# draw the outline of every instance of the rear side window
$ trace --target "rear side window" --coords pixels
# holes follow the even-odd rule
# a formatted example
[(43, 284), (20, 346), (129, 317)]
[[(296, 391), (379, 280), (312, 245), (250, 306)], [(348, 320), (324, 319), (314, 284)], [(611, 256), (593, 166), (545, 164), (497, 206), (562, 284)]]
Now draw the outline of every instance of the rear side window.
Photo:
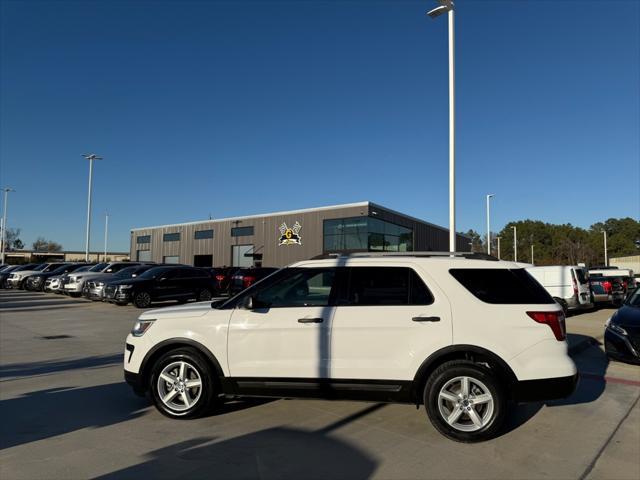
[(584, 284), (588, 283), (587, 276), (585, 275), (585, 271), (582, 269), (575, 269), (575, 274), (576, 272), (577, 279), (580, 284)]
[(449, 269), (450, 274), (478, 299), (486, 303), (495, 304), (553, 304), (554, 301), (544, 288), (524, 269)]
[(357, 305), (361, 306), (384, 305), (427, 305), (433, 303), (433, 297), (423, 282), (413, 269), (402, 267), (351, 267), (346, 298), (341, 301), (340, 305)]

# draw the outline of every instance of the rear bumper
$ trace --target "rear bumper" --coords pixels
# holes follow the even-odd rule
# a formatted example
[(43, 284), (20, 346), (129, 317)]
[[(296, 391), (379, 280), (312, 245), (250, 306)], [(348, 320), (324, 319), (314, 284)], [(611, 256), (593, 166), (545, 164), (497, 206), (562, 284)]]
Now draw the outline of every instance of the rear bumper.
[(570, 396), (576, 389), (579, 379), (579, 374), (577, 373), (571, 376), (543, 379), (520, 381), (515, 385), (514, 398), (517, 402), (531, 402), (561, 399)]

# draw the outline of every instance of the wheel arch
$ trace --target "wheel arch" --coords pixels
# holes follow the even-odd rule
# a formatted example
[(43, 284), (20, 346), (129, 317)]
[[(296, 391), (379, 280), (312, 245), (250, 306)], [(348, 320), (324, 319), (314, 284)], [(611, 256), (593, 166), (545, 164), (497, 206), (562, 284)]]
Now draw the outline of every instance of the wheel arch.
[[(473, 345), (453, 345), (440, 349), (432, 354), (424, 360), (415, 375), (412, 384), (412, 396), (417, 406), (422, 402), (422, 391), (429, 377), (434, 370), (447, 361), (456, 360), (469, 360), (475, 363), (487, 363), (491, 369), (495, 369), (498, 376), (505, 384), (508, 387), (514, 386), (518, 381), (516, 376), (513, 371), (501, 357), (487, 349)], [(513, 388), (507, 388), (510, 398), (514, 392)]]
[(142, 379), (142, 384), (146, 389), (153, 366), (156, 360), (169, 351), (184, 347), (192, 348), (202, 355), (212, 368), (215, 373), (218, 381), (225, 377), (221, 365), (216, 357), (207, 347), (196, 341), (185, 338), (172, 338), (163, 341), (155, 345), (145, 356), (141, 363), (139, 371)]

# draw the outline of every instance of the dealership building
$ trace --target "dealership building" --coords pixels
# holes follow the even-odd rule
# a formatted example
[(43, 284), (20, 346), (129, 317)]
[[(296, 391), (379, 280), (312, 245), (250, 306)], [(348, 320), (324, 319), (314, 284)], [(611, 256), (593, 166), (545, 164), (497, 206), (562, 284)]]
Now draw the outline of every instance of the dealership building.
[[(132, 229), (131, 233), (130, 256), (132, 260), (190, 264), (196, 266), (260, 266), (279, 267), (323, 254), (371, 251), (449, 251), (449, 234), (447, 229), (369, 202), (349, 204), (238, 217)], [(470, 251), (469, 237), (457, 235), (457, 251)]]

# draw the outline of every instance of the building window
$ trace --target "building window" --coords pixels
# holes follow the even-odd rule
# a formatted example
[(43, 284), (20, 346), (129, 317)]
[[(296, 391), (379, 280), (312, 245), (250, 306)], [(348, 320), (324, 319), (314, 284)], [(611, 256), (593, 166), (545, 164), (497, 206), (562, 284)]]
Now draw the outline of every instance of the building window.
[(180, 239), (180, 233), (178, 232), (174, 233), (165, 233), (163, 236), (163, 241), (166, 242), (179, 241)]
[(353, 217), (349, 218), (325, 220), (323, 228), (324, 242), (324, 252), (349, 251), (413, 251), (413, 233), (411, 229), (375, 218), (365, 217)]
[(138, 236), (136, 239), (136, 243), (139, 244), (147, 244), (151, 242), (151, 235), (146, 235), (142, 236)]
[(254, 235), (254, 227), (252, 226), (249, 226), (245, 227), (236, 227), (231, 229), (231, 236), (234, 237), (246, 236), (250, 236)]
[(214, 235), (214, 233), (213, 229), (208, 229), (210, 230), (203, 230), (195, 231), (194, 238), (197, 239), (212, 239)]
[(168, 264), (176, 264), (180, 263), (179, 256), (164, 256), (163, 259), (163, 263)]
[(254, 261), (253, 257), (254, 245), (236, 245), (232, 247), (232, 266), (239, 267), (252, 267)]

